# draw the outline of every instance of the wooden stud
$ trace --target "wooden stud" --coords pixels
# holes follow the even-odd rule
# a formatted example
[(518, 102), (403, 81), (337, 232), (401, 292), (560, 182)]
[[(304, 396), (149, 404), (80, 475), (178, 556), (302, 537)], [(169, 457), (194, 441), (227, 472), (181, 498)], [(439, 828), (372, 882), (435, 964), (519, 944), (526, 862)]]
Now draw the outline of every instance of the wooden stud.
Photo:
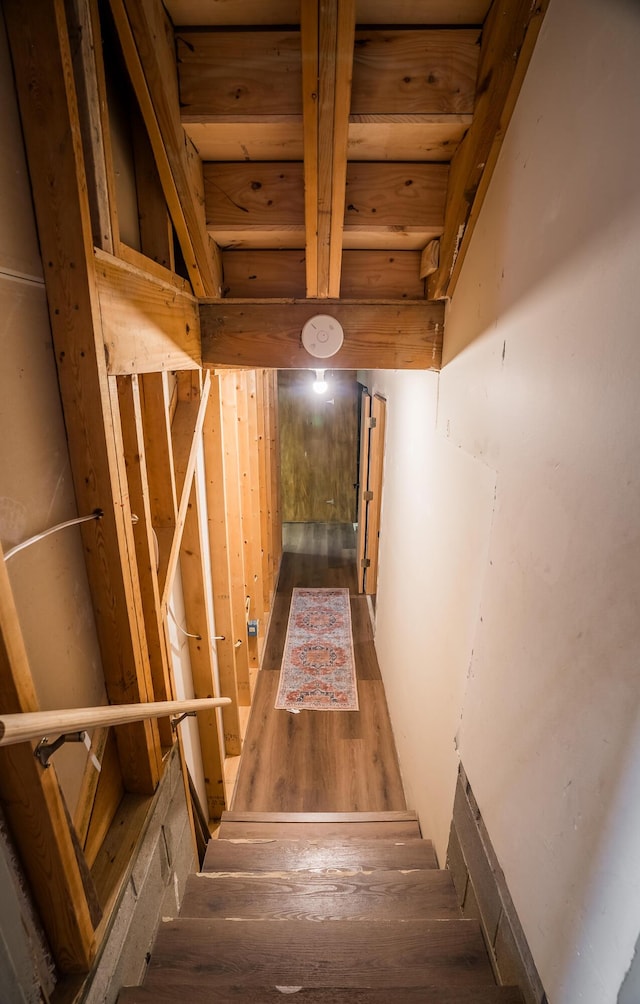
[[(64, 972), (82, 972), (89, 968), (95, 951), (94, 930), (82, 874), (77, 860), (63, 800), (53, 766), (45, 770), (37, 763), (30, 743), (23, 743), (0, 750), (0, 797), (58, 966)], [(7, 713), (14, 714), (37, 711), (38, 705), (23, 637), (3, 556), (0, 550), (0, 704)]]
[[(243, 556), (245, 609), (245, 620), (260, 619), (261, 613), (260, 607), (262, 590), (258, 588), (259, 544), (256, 540), (255, 505), (254, 496), (258, 486), (252, 482), (251, 456), (253, 451), (252, 433), (250, 417), (248, 379), (251, 371), (235, 371), (235, 390), (237, 433), (238, 478), (240, 502), (240, 518)], [(258, 642), (257, 637), (249, 637), (245, 625), (245, 634), (247, 638), (249, 667), (256, 669), (259, 663)]]
[(227, 508), (227, 553), (229, 565), (229, 576), (232, 616), (232, 636), (235, 649), (238, 699), (241, 705), (249, 706), (251, 702), (247, 632), (244, 554), (242, 535), (242, 513), (240, 485), (238, 431), (238, 420), (236, 402), (236, 377), (234, 372), (221, 374), (220, 381), (225, 493)]
[[(109, 383), (106, 370), (93, 259), (92, 235), (72, 67), (62, 0), (37, 0), (26, 8), (16, 0), (11, 0), (3, 8), (10, 41), (44, 267), (50, 317), (76, 497), (80, 513), (103, 509), (103, 519), (83, 524), (83, 541), (107, 691), (113, 703), (145, 701), (151, 688), (148, 658), (141, 634), (144, 630), (118, 410), (117, 389)], [(156, 726), (145, 722), (118, 729), (118, 746), (126, 787), (131, 791), (153, 792), (160, 774), (160, 753)]]
[(229, 550), (227, 540), (227, 511), (225, 487), (221, 413), (220, 376), (213, 374), (211, 382), (211, 391), (203, 428), (208, 529), (209, 533), (209, 555), (213, 594), (214, 614), (217, 636), (216, 647), (221, 691), (232, 699), (232, 704), (222, 709), (225, 752), (229, 755), (240, 755), (242, 743), (240, 727), (233, 629), (232, 602), (229, 569)]
[(210, 374), (206, 373), (199, 401), (193, 402), (178, 402), (176, 409), (171, 431), (175, 487), (178, 493), (178, 506), (176, 524), (171, 537), (165, 572), (160, 578), (161, 600), (161, 610), (165, 610), (168, 604), (173, 585), (174, 576), (180, 552), (183, 531), (186, 519), (197, 458), (202, 440), (202, 432), (210, 388)]
[[(221, 696), (212, 659), (213, 638), (214, 634), (205, 586), (204, 553), (201, 522), (204, 518), (197, 478), (193, 478), (185, 521), (180, 552), (180, 567), (188, 632), (199, 637), (188, 637), (188, 643), (194, 693), (195, 698)], [(219, 819), (226, 807), (224, 791), (223, 758), (221, 753), (217, 711), (212, 711), (198, 715), (198, 729), (204, 774), (209, 819)]]
[(195, 197), (180, 118), (172, 28), (160, 0), (109, 0), (127, 68), (149, 136), (166, 199), (195, 293), (199, 296), (220, 296), (222, 276), (217, 273), (204, 226), (203, 212)]
[[(439, 369), (444, 321), (444, 305), (435, 303), (341, 302), (325, 301), (322, 307), (342, 324), (345, 334), (343, 346), (331, 360), (331, 369)], [(318, 312), (318, 304), (305, 301), (267, 301), (235, 302), (227, 300), (218, 303), (200, 303), (203, 362), (206, 367), (225, 366), (255, 368), (263, 367), (304, 369), (312, 367), (317, 363), (302, 346), (300, 335), (304, 322)]]
[(267, 421), (265, 397), (266, 369), (261, 369), (255, 372), (256, 413), (257, 430), (258, 482), (263, 594), (262, 599), (263, 617), (271, 608), (273, 585), (273, 557), (270, 538), (270, 523), (271, 517), (270, 506), (271, 486), (270, 482), (271, 470), (267, 454)]
[(66, 0), (65, 6), (73, 57), (74, 73), (92, 224), (93, 242), (95, 246), (111, 253), (117, 248), (119, 236), (108, 113), (106, 102), (106, 91), (97, 0)]
[[(134, 525), (134, 536), (147, 642), (153, 687), (153, 699), (157, 701), (175, 699), (161, 614), (157, 562), (144, 433), (143, 409), (141, 400), (139, 378), (134, 376), (118, 378), (118, 388), (130, 501), (138, 520)], [(158, 725), (162, 747), (168, 748), (174, 743), (169, 719), (158, 719)]]
[(300, 8), (302, 67), (302, 95), (304, 162), (306, 297), (318, 297), (318, 174), (319, 70), (319, 0), (308, 0)]

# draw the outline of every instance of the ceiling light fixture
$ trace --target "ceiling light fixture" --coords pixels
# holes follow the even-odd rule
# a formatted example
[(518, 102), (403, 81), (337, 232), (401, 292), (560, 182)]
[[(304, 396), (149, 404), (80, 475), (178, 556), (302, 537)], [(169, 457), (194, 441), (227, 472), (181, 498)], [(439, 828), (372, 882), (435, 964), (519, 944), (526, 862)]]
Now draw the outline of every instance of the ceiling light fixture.
[(325, 379), (325, 369), (316, 369), (316, 378), (313, 383), (313, 390), (320, 395), (326, 393), (328, 385)]
[(322, 359), (331, 357), (339, 351), (343, 343), (344, 337), (343, 328), (339, 321), (330, 315), (320, 314), (313, 316), (306, 321), (302, 329), (301, 337), (303, 346), (310, 355)]

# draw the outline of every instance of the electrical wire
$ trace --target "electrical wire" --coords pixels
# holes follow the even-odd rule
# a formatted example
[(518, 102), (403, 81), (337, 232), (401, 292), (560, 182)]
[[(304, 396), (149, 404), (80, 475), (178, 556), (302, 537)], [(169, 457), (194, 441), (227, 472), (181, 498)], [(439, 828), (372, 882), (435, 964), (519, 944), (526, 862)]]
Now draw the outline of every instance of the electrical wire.
[(170, 605), (167, 605), (167, 610), (175, 626), (187, 637), (192, 638), (200, 641), (203, 637), (199, 634), (194, 634), (190, 633), (183, 628), (178, 622), (176, 618)]
[(72, 519), (59, 524), (44, 531), (16, 545), (4, 554), (5, 561), (11, 558), (20, 551), (54, 533), (65, 528), (93, 520), (101, 519), (104, 514), (102, 509), (96, 509), (92, 514), (85, 516)]

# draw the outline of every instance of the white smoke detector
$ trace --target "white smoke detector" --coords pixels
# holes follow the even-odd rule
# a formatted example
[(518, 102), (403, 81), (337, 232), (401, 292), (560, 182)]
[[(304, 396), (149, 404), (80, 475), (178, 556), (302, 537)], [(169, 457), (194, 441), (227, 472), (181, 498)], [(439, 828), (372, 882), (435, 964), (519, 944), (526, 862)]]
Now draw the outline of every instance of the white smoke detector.
[(302, 329), (302, 343), (307, 352), (314, 357), (323, 359), (328, 358), (337, 353), (343, 344), (344, 336), (343, 328), (339, 321), (330, 315), (318, 314), (306, 321)]

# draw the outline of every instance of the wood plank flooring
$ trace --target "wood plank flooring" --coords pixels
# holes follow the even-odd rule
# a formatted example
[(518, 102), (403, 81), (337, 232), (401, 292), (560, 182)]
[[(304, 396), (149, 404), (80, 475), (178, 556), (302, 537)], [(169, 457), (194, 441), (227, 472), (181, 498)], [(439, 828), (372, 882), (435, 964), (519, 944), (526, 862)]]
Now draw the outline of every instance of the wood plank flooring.
[[(355, 535), (351, 524), (285, 524), (283, 535), (283, 559), (261, 670), (258, 676), (232, 807), (233, 811), (370, 811), (405, 810), (406, 803), (375, 649), (366, 598), (357, 594), (355, 559)], [(274, 708), (292, 591), (296, 587), (341, 587), (350, 589), (353, 636), (360, 709), (356, 712), (320, 712), (304, 711), (297, 715)]]

